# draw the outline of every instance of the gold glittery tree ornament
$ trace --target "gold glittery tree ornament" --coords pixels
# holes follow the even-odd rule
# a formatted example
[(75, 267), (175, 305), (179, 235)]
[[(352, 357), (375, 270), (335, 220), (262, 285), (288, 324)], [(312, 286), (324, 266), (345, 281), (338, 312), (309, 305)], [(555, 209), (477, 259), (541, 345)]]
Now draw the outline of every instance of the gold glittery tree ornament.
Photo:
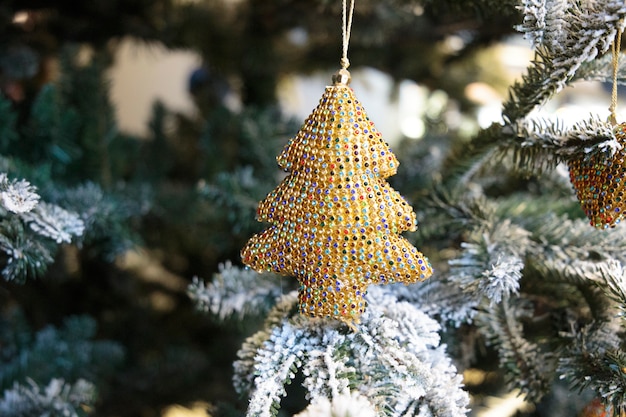
[[(347, 36), (344, 29), (344, 55), (341, 69), (333, 78), (333, 85), (327, 87), (318, 105), (277, 158), (278, 165), (290, 174), (258, 205), (257, 216), (259, 221), (271, 223), (271, 227), (252, 237), (241, 253), (243, 262), (258, 272), (268, 271), (295, 276), (300, 283), (299, 312), (312, 317), (332, 317), (350, 324), (357, 323), (366, 306), (365, 297), (369, 284), (412, 283), (428, 278), (432, 273), (429, 261), (399, 233), (416, 230), (416, 215), (403, 197), (388, 184), (386, 179), (396, 173), (398, 162), (349, 86), (350, 77), (346, 55)], [(344, 0), (344, 28), (346, 27)]]
[(612, 405), (608, 405), (603, 403), (599, 398), (595, 398), (586, 405), (577, 417), (626, 417), (626, 411), (622, 410), (618, 412), (614, 412)]
[(581, 206), (593, 226), (600, 229), (614, 228), (623, 218), (626, 211), (626, 123), (617, 124), (616, 117), (618, 60), (619, 56), (622, 31), (618, 30), (615, 41), (612, 46), (613, 58), (613, 83), (612, 100), (610, 108), (610, 121), (614, 127), (614, 135), (621, 147), (614, 155), (596, 154), (591, 156), (583, 155), (568, 162), (570, 178)]
[(592, 226), (601, 229), (613, 228), (622, 220), (626, 211), (626, 124), (622, 123), (614, 127), (615, 136), (621, 147), (612, 157), (600, 154), (590, 156), (586, 159), (582, 157), (569, 161), (570, 180), (575, 188), (577, 197), (583, 210), (589, 219)]

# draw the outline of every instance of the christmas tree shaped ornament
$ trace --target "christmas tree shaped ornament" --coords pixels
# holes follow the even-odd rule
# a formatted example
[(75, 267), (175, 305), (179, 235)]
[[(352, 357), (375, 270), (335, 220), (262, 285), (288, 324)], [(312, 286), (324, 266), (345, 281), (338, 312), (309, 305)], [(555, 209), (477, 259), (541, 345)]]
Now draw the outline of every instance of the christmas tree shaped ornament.
[(617, 124), (616, 116), (618, 60), (619, 56), (622, 31), (619, 29), (612, 47), (613, 57), (613, 81), (612, 100), (610, 108), (610, 122), (614, 126), (613, 131), (620, 148), (613, 155), (597, 154), (589, 156), (584, 155), (568, 162), (570, 179), (582, 208), (589, 219), (592, 226), (601, 229), (613, 228), (623, 219), (626, 207), (626, 123)]
[(365, 296), (369, 285), (401, 282), (407, 284), (427, 279), (433, 272), (428, 260), (399, 233), (416, 230), (416, 216), (409, 204), (385, 180), (396, 173), (398, 162), (349, 86), (350, 75), (348, 71), (347, 46), (354, 2), (352, 1), (348, 20), (344, 1), (344, 51), (341, 70), (333, 76), (333, 85), (327, 87), (318, 105), (277, 158), (278, 165), (290, 174), (258, 205), (257, 216), (259, 221), (271, 223), (271, 227), (252, 237), (241, 252), (243, 263), (259, 272), (269, 271), (297, 277), (299, 284), (299, 312), (311, 317), (332, 317), (353, 325), (366, 308)]

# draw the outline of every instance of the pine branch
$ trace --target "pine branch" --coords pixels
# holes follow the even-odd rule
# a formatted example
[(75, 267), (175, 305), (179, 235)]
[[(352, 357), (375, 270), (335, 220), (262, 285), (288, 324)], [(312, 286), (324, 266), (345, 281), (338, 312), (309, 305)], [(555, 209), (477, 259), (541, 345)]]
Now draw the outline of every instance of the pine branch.
[(523, 256), (531, 244), (528, 232), (508, 222), (494, 223), (492, 229), (470, 237), (470, 242), (462, 243), (462, 254), (451, 262), (450, 279), (456, 282), (468, 296), (490, 299), (492, 303), (498, 303), (504, 298), (517, 293), (521, 276), (521, 271), (524, 265)]
[[(610, 0), (594, 2), (568, 2), (565, 8), (562, 0), (539, 2), (539, 8), (543, 8), (544, 18), (534, 7), (527, 7), (525, 19), (528, 23), (538, 23), (537, 18), (546, 22), (552, 22), (552, 26), (545, 25), (546, 28), (529, 26), (526, 33), (531, 33), (535, 40), (542, 40), (536, 49), (536, 58), (523, 76), (521, 82), (517, 82), (511, 87), (508, 100), (503, 104), (503, 118), (508, 123), (513, 123), (524, 118), (535, 108), (543, 104), (567, 85), (583, 63), (594, 59), (608, 50), (617, 32), (617, 24), (624, 26), (623, 19), (626, 15), (626, 6), (621, 0)], [(528, 5), (536, 2), (527, 2)]]
[(608, 273), (602, 274), (602, 280), (601, 287), (609, 299), (613, 301), (620, 312), (619, 316), (622, 321), (622, 326), (625, 322), (626, 318), (626, 275), (620, 264), (619, 273)]
[(0, 249), (4, 254), (5, 265), (1, 272), (4, 279), (8, 281), (14, 281), (18, 283), (24, 283), (27, 278), (33, 278), (41, 276), (47, 269), (47, 268), (54, 260), (52, 255), (54, 248), (47, 240), (30, 233), (25, 229), (23, 224), (17, 219), (13, 218), (0, 221)]
[(492, 125), (489, 129), (480, 131), (464, 154), (459, 155), (456, 168), (464, 174), (456, 179), (459, 187), (464, 186), (487, 165), (491, 167), (508, 162), (506, 155), (510, 156), (511, 169), (518, 172), (536, 175), (555, 168), (559, 163), (567, 161), (574, 157), (602, 154), (609, 158), (621, 147), (614, 135), (612, 124), (593, 116), (586, 120), (580, 121), (567, 128), (559, 121), (526, 118), (509, 125)]
[[(581, 123), (566, 132), (560, 125), (541, 121), (525, 121), (532, 110), (543, 104), (575, 79), (593, 77), (593, 68), (589, 63), (608, 50), (616, 34), (617, 25), (626, 14), (626, 7), (622, 2), (615, 0), (600, 2), (570, 3), (559, 0), (549, 1), (529, 0), (524, 3), (524, 23), (519, 27), (536, 43), (536, 57), (526, 74), (510, 88), (509, 98), (503, 105), (503, 117), (505, 125), (495, 124), (479, 133), (462, 151), (460, 155), (452, 159), (464, 173), (457, 183), (464, 185), (486, 162), (504, 156), (506, 151), (512, 149), (514, 162), (518, 168), (530, 172), (552, 168), (566, 157), (575, 154), (571, 146), (576, 146), (576, 152), (584, 145), (578, 141), (592, 139), (596, 145), (615, 138), (607, 125), (595, 120)], [(583, 64), (588, 64), (578, 76), (577, 73)], [(590, 143), (585, 141), (584, 146), (588, 147)]]
[[(48, 326), (35, 333), (28, 329), (22, 329), (22, 333), (14, 333), (4, 332), (0, 334), (3, 339), (0, 342), (6, 349), (7, 356), (3, 358), (3, 363), (0, 369), (0, 387), (8, 389), (13, 382), (21, 383), (29, 379), (38, 384), (45, 384), (53, 378), (62, 378), (69, 382), (83, 378), (93, 381), (97, 381), (114, 372), (116, 365), (120, 364), (124, 356), (124, 349), (117, 343), (105, 340), (94, 340), (97, 328), (96, 323), (92, 318), (85, 316), (73, 316), (67, 318), (61, 328)], [(0, 323), (2, 327), (15, 323)]]
[(92, 408), (96, 401), (96, 390), (94, 385), (86, 380), (80, 379), (73, 384), (67, 383), (61, 379), (52, 379), (46, 386), (42, 386), (31, 380), (27, 380), (26, 384), (15, 383), (12, 389), (5, 390), (0, 400), (0, 414), (5, 417), (27, 417), (36, 416), (59, 417), (84, 417), (89, 414), (88, 410)]
[(524, 330), (521, 322), (524, 317), (532, 316), (533, 312), (528, 302), (522, 299), (511, 300), (505, 299), (500, 304), (492, 306), (480, 314), (476, 318), (480, 330), (498, 350), (501, 369), (507, 369), (505, 376), (508, 385), (512, 388), (517, 388), (531, 401), (536, 402), (548, 392), (556, 369), (556, 358), (549, 352), (542, 352), (540, 346), (527, 340), (524, 334)]
[(598, 323), (594, 323), (581, 329), (577, 330), (576, 334), (571, 335), (571, 341), (564, 350), (560, 357), (558, 371), (563, 379), (567, 380), (573, 388), (578, 390), (591, 389), (606, 403), (612, 405), (615, 410), (623, 410), (626, 403), (626, 376), (623, 370), (626, 366), (626, 355), (623, 350), (623, 330), (618, 334), (611, 328)]
[[(612, 82), (613, 76), (613, 55), (607, 52), (604, 56), (582, 64), (572, 79), (572, 83), (579, 80), (605, 82)], [(618, 85), (622, 85), (626, 84), (626, 62), (622, 59), (620, 59), (617, 75), (617, 81)]]
[(535, 47), (545, 44), (553, 44), (555, 35), (558, 35), (557, 30), (564, 25), (564, 20), (565, 10), (567, 5), (565, 1), (555, 0), (557, 1), (543, 0), (524, 0), (520, 6), (523, 16), (523, 23), (517, 26), (517, 30), (524, 34), (524, 37), (530, 40)]
[(456, 326), (466, 323), (471, 323), (478, 309), (485, 304), (494, 304), (518, 293), (525, 263), (525, 253), (532, 244), (528, 238), (528, 232), (516, 226), (499, 222), (494, 230), (475, 235), (476, 241), (462, 243), (460, 252), (455, 259), (449, 260), (450, 270), (436, 277), (416, 290), (408, 291), (397, 286), (398, 296), (411, 302), (432, 316)]
[(613, 156), (615, 152), (621, 148), (615, 137), (611, 124), (607, 121), (602, 121), (593, 115), (590, 119), (575, 123), (572, 127), (565, 129), (560, 123), (534, 119), (524, 120), (516, 125), (516, 134), (520, 141), (516, 141), (514, 150), (516, 165), (520, 166), (527, 166), (530, 171), (535, 167), (540, 168), (540, 164), (554, 167), (557, 163), (575, 156), (584, 155), (588, 157), (600, 153), (605, 154), (608, 158)]
[(454, 149), (443, 168), (444, 170), (443, 177), (448, 183), (446, 188), (452, 188), (456, 187), (463, 189), (468, 182), (483, 168), (486, 163), (492, 161), (496, 162), (502, 157), (502, 153), (497, 149), (504, 136), (510, 135), (511, 132), (504, 131), (503, 125), (494, 122), (491, 126), (478, 132), (478, 134), (468, 143)]
[(154, 204), (154, 197), (151, 188), (146, 185), (131, 186), (125, 185), (105, 191), (101, 186), (96, 183), (89, 181), (74, 187), (61, 187), (53, 186), (46, 190), (45, 196), (52, 202), (77, 213), (84, 225), (84, 232), (79, 240), (79, 244), (94, 250), (107, 260), (112, 261), (116, 256), (137, 245), (141, 240), (134, 227), (137, 221), (152, 209)]
[[(247, 415), (263, 417), (276, 416), (278, 412), (281, 397), (286, 394), (285, 385), (291, 382), (295, 377), (297, 370), (301, 365), (301, 358), (306, 351), (309, 340), (289, 323), (281, 327), (274, 327), (268, 328), (249, 338), (238, 353), (239, 360), (235, 362), (235, 388), (241, 393), (247, 392), (250, 396), (250, 402)], [(296, 298), (293, 293), (287, 297), (290, 303), (294, 303)]]
[[(477, 327), (499, 350), (502, 367), (510, 386), (518, 388), (532, 400), (536, 401), (548, 392), (556, 374), (557, 362), (553, 350), (569, 343), (561, 332), (566, 331), (572, 323), (588, 323), (593, 320), (597, 325), (610, 326), (615, 335), (622, 333), (623, 315), (616, 316), (615, 312), (623, 302), (621, 263), (626, 252), (626, 232), (617, 230), (610, 234), (598, 232), (586, 226), (584, 220), (572, 220), (531, 205), (525, 210), (511, 201), (518, 197), (500, 200), (495, 210), (493, 201), (459, 196), (459, 202), (448, 201), (443, 205), (456, 222), (465, 225), (464, 243), (460, 252), (451, 262), (451, 269), (434, 278), (430, 290), (426, 284), (415, 293), (400, 289), (397, 296), (410, 301), (431, 314), (456, 325), (473, 320)], [(492, 265), (503, 266), (503, 283), (513, 279), (517, 286), (513, 291), (500, 292), (504, 287), (490, 287), (491, 274), (497, 269)], [(511, 256), (516, 260), (513, 268), (497, 261)], [(566, 323), (554, 319), (562, 315), (570, 318)], [(537, 316), (537, 311), (550, 311), (551, 315)], [(540, 327), (546, 325), (552, 327), (548, 335)], [(490, 302), (500, 293), (500, 303)]]
[[(524, 227), (533, 232), (533, 239), (541, 243), (536, 252), (533, 251), (532, 256), (541, 256), (542, 251), (546, 256), (564, 260), (566, 262), (577, 261), (604, 262), (614, 259), (622, 262), (626, 261), (625, 255), (626, 247), (626, 232), (622, 229), (616, 230), (612, 233), (597, 233), (594, 229), (586, 227), (586, 221), (582, 219), (571, 219), (548, 212), (543, 216), (532, 218), (521, 218), (517, 221), (523, 222)], [(581, 271), (580, 276), (584, 276), (591, 271)]]
[(557, 247), (544, 247), (545, 254), (536, 253), (528, 257), (525, 273), (527, 277), (524, 288), (527, 296), (541, 297), (545, 306), (557, 310), (566, 310), (580, 321), (585, 322), (590, 320), (611, 321), (615, 308), (614, 303), (608, 302), (607, 297), (597, 286), (604, 275), (613, 273), (619, 263), (613, 259), (604, 260), (600, 259), (589, 259), (589, 254), (577, 248), (565, 248), (561, 250)]
[(243, 320), (250, 315), (264, 315), (272, 308), (281, 295), (282, 277), (270, 273), (260, 274), (254, 271), (233, 266), (230, 262), (219, 265), (219, 272), (214, 274), (212, 282), (206, 284), (195, 277), (188, 289), (188, 294), (199, 310), (209, 312), (223, 320), (230, 317)]
[(501, 214), (497, 212), (498, 205), (482, 196), (476, 197), (443, 193), (430, 201), (433, 207), (427, 210), (429, 222), (421, 227), (426, 229), (427, 240), (437, 239), (440, 233), (448, 237), (455, 246), (462, 240), (461, 247), (455, 254), (454, 258), (448, 261), (449, 270), (439, 268), (440, 272), (418, 287), (409, 289), (402, 286), (393, 287), (394, 293), (402, 300), (408, 301), (437, 319), (456, 327), (464, 323), (471, 323), (479, 307), (484, 303), (490, 303), (517, 293), (526, 250), (534, 244), (530, 241), (528, 232), (506, 219), (507, 214)]
[[(264, 349), (258, 351), (255, 357), (256, 363), (254, 369), (256, 376), (254, 383), (254, 388), (251, 393), (247, 415), (263, 417), (277, 416), (280, 405), (280, 399), (286, 394), (285, 385), (290, 384), (295, 377), (298, 368), (301, 364), (297, 354), (291, 353), (306, 349), (302, 333), (294, 332), (291, 326), (287, 325), (281, 328), (275, 328), (264, 344)], [(267, 378), (268, 374), (272, 376)]]
[(34, 209), (20, 216), (29, 224), (30, 228), (40, 235), (51, 239), (58, 244), (65, 243), (70, 243), (74, 237), (82, 236), (84, 229), (84, 224), (78, 214), (65, 210), (58, 206), (41, 202)]
[(6, 264), (1, 273), (5, 280), (14, 280), (22, 283), (29, 277), (37, 277), (44, 273), (48, 265), (53, 262), (53, 254), (56, 247), (51, 242), (58, 244), (69, 243), (82, 235), (84, 230), (84, 224), (77, 214), (63, 209), (57, 205), (41, 202), (35, 187), (25, 180), (9, 180), (5, 173), (0, 173), (0, 216), (4, 220), (0, 220), (0, 251), (4, 252)]
[[(461, 306), (455, 306), (460, 311), (467, 311), (469, 319), (473, 315), (477, 306), (486, 300), (490, 303), (499, 303), (502, 299), (517, 293), (526, 252), (533, 246), (529, 232), (507, 220), (497, 217), (494, 204), (484, 198), (463, 198), (457, 203), (439, 201), (457, 221), (462, 221), (468, 231), (462, 238), (461, 250), (455, 258), (449, 261), (450, 270), (445, 273), (444, 285), (458, 288), (465, 296)], [(444, 308), (441, 313), (449, 317)]]
[(421, 285), (414, 288), (396, 284), (389, 289), (397, 296), (399, 300), (408, 302), (438, 321), (439, 322), (457, 328), (464, 324), (472, 323), (477, 311), (479, 301), (477, 297), (468, 297), (468, 294), (454, 281), (449, 279), (447, 274), (437, 274)]
[(260, 173), (254, 171), (252, 166), (238, 167), (232, 172), (220, 172), (212, 183), (203, 183), (197, 188), (200, 195), (215, 203), (219, 206), (227, 209), (226, 218), (234, 234), (257, 232), (260, 226), (255, 219), (255, 213), (259, 202), (272, 187), (273, 183), (263, 179), (259, 175)]
[(53, 261), (53, 253), (56, 248), (51, 242), (58, 244), (68, 243), (83, 234), (84, 224), (77, 214), (65, 210), (58, 206), (40, 201), (40, 197), (35, 187), (25, 180), (9, 180), (6, 173), (0, 173), (0, 244), (0, 251), (4, 252), (6, 264), (1, 273), (5, 280), (13, 280), (23, 283), (27, 277), (39, 277)]
[(20, 141), (11, 150), (11, 155), (31, 164), (47, 164), (51, 166), (54, 174), (65, 174), (68, 166), (71, 162), (79, 157), (81, 152), (76, 145), (80, 127), (79, 117), (75, 110), (66, 106), (57, 86), (49, 84), (44, 86), (38, 94), (33, 104), (31, 112), (32, 116), (27, 121), (21, 132)]
[(308, 390), (308, 397), (313, 404), (323, 401), (333, 402), (338, 397), (358, 393), (368, 399), (379, 415), (388, 416), (414, 415), (457, 416), (466, 415), (467, 396), (460, 388), (460, 379), (439, 343), (438, 324), (406, 302), (397, 302), (393, 294), (374, 287), (369, 293), (370, 305), (357, 332), (345, 332), (345, 326), (336, 321), (321, 319), (312, 320), (299, 315), (293, 316), (297, 297), (295, 292), (285, 297), (269, 315), (265, 328), (248, 339), (239, 352), (239, 359), (235, 364), (235, 385), (239, 392), (252, 395), (247, 415), (271, 415), (277, 412), (276, 407), (284, 393), (284, 383), (292, 379), (300, 368), (304, 376), (303, 384)]
[(36, 187), (32, 186), (27, 180), (9, 180), (6, 173), (0, 173), (0, 204), (8, 211), (14, 213), (25, 213), (30, 211), (36, 206), (40, 199), (40, 197), (37, 193)]

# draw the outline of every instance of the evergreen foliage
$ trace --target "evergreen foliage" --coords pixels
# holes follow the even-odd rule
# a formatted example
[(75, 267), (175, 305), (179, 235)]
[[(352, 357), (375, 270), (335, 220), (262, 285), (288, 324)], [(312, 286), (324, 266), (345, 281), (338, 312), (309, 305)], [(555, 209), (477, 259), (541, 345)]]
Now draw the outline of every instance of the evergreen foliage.
[(26, 384), (15, 383), (11, 389), (5, 391), (3, 396), (0, 400), (0, 412), (7, 417), (29, 417), (33, 416), (58, 417), (82, 417), (88, 415), (95, 402), (95, 387), (90, 383), (82, 379), (73, 384), (68, 384), (60, 379), (53, 379), (44, 388), (29, 379)]
[(58, 245), (64, 243), (70, 243), (74, 238), (83, 234), (84, 224), (77, 214), (68, 211), (58, 206), (40, 201), (40, 197), (33, 186), (25, 180), (9, 180), (4, 172), (0, 177), (0, 196), (3, 218), (0, 224), (0, 247), (4, 255), (5, 266), (2, 270), (2, 275), (5, 280), (14, 280), (22, 283), (27, 277), (39, 277), (53, 261), (53, 254)]
[[(280, 280), (279, 276), (272, 274), (259, 275), (253, 271), (240, 269), (229, 263), (219, 265), (219, 271), (208, 285), (196, 277), (188, 289), (189, 295), (199, 310), (218, 316), (222, 320), (234, 316), (241, 321), (252, 315), (266, 315), (274, 302), (281, 294), (281, 288), (276, 286), (276, 282)], [(253, 293), (248, 290), (251, 283), (254, 283)]]
[(94, 341), (97, 323), (92, 318), (85, 316), (68, 317), (61, 328), (48, 326), (36, 332), (29, 329), (24, 317), (18, 310), (0, 322), (0, 343), (3, 347), (0, 359), (0, 386), (3, 390), (3, 394), (0, 398), (0, 413), (4, 416), (16, 417), (39, 416), (69, 416), (76, 417), (88, 415), (97, 398), (96, 387), (92, 381), (101, 381), (113, 374), (124, 358), (124, 350), (118, 343), (111, 341)]
[(2, 365), (0, 369), (0, 388), (9, 389), (16, 383), (36, 386), (45, 385), (57, 377), (71, 383), (81, 380), (94, 381), (103, 379), (113, 374), (118, 366), (122, 364), (124, 357), (124, 348), (114, 341), (93, 340), (97, 330), (97, 324), (93, 318), (86, 316), (72, 316), (65, 319), (63, 325), (59, 328), (48, 326), (36, 332), (29, 329), (22, 313), (16, 312), (7, 320), (3, 320), (0, 337), (3, 348), (2, 353)]
[[(325, 399), (333, 401), (342, 396), (360, 395), (368, 399), (376, 415), (395, 416), (421, 414), (458, 416), (465, 415), (468, 400), (467, 395), (461, 388), (460, 378), (446, 356), (437, 333), (439, 325), (408, 303), (399, 302), (391, 292), (376, 289), (369, 292), (373, 310), (365, 313), (356, 333), (348, 331), (338, 322), (321, 319), (311, 320), (296, 313), (297, 294), (293, 292), (273, 300), (276, 304), (267, 317), (264, 329), (248, 338), (238, 353), (239, 360), (235, 364), (234, 384), (238, 391), (251, 397), (248, 415), (271, 416), (278, 414), (282, 397), (286, 395), (286, 388), (300, 371), (304, 377), (302, 384), (307, 392), (306, 397), (315, 403)], [(199, 287), (195, 284), (193, 292), (196, 300), (218, 300), (222, 304), (216, 308), (220, 315), (234, 311), (241, 313), (258, 310), (258, 297), (222, 297), (219, 286)], [(259, 277), (258, 273), (241, 271), (236, 275), (243, 288), (255, 287)]]

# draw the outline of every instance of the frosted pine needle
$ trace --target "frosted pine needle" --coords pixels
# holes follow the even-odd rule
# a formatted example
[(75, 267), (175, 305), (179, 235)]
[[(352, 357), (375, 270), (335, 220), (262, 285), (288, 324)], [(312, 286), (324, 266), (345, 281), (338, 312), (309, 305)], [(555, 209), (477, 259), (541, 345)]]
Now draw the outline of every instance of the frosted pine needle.
[(198, 309), (213, 314), (223, 320), (229, 317), (235, 317), (242, 319), (249, 314), (266, 314), (281, 294), (280, 284), (282, 277), (272, 274), (259, 274), (249, 269), (244, 269), (234, 266), (229, 261), (219, 265), (219, 272), (214, 275), (212, 282), (206, 284), (196, 276), (188, 288), (188, 293)]
[(247, 416), (273, 416), (277, 414), (281, 398), (286, 392), (284, 388), (300, 371), (304, 378), (302, 384), (311, 403), (310, 410), (316, 409), (316, 405), (332, 404), (345, 395), (361, 395), (369, 400), (377, 415), (390, 417), (416, 415), (425, 415), (446, 417), (463, 416), (467, 413), (468, 395), (462, 388), (461, 378), (445, 353), (445, 347), (439, 344), (439, 325), (409, 303), (399, 302), (390, 291), (374, 287), (368, 294), (369, 307), (363, 316), (357, 332), (347, 332), (343, 324), (329, 319), (312, 320), (294, 313), (297, 297), (295, 292), (283, 297), (269, 316), (264, 329), (247, 339), (238, 354), (239, 359), (235, 364), (234, 386), (240, 393), (249, 395), (250, 403)]
[(15, 383), (12, 389), (5, 390), (3, 396), (0, 400), (0, 414), (4, 417), (40, 416), (54, 416), (79, 417), (84, 415), (83, 407), (91, 407), (95, 402), (96, 396), (95, 385), (81, 378), (72, 385), (60, 379), (52, 379), (46, 387), (41, 387), (32, 380), (28, 380), (26, 385)]
[(9, 180), (6, 173), (0, 173), (0, 204), (7, 210), (14, 213), (23, 213), (31, 211), (39, 202), (40, 197), (36, 192), (36, 188), (27, 181), (25, 180)]
[(43, 236), (49, 237), (57, 243), (70, 243), (73, 237), (81, 236), (84, 231), (84, 224), (78, 214), (68, 211), (55, 205), (42, 202), (33, 209), (33, 210), (22, 215), (24, 219), (30, 226), (33, 231)]
[(326, 398), (322, 398), (311, 404), (304, 410), (293, 417), (296, 417), (361, 417), (374, 417), (378, 416), (377, 412), (369, 400), (357, 392), (350, 392), (352, 393), (339, 395), (331, 400)]

